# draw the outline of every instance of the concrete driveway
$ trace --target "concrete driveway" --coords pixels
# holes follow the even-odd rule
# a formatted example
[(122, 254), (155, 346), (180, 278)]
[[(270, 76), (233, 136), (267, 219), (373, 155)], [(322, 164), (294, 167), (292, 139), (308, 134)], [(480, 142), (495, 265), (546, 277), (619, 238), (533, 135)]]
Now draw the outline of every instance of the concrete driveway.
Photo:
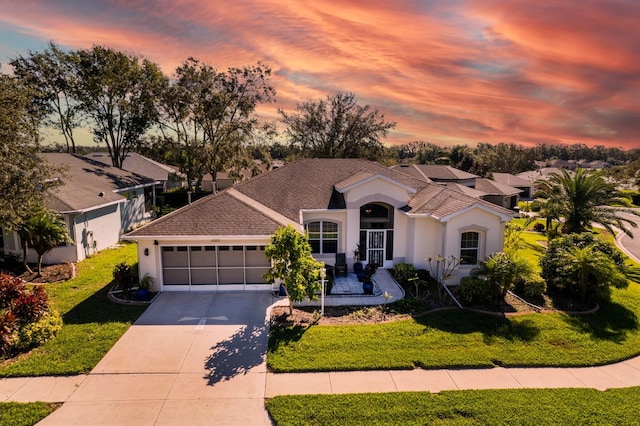
[(271, 294), (254, 292), (224, 292), (220, 293), (163, 293), (123, 336), (79, 386), (64, 405), (39, 424), (46, 425), (153, 425), (271, 424), (264, 406), (268, 331), (267, 310), (275, 300)]

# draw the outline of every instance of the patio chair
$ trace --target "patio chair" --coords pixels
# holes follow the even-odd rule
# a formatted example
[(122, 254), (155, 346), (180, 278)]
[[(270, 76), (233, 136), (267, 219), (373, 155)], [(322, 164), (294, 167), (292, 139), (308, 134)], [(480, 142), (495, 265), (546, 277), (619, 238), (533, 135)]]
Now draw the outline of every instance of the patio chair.
[(346, 258), (346, 254), (344, 253), (336, 253), (336, 259), (334, 267), (334, 272), (335, 276), (347, 276), (348, 268), (347, 269)]

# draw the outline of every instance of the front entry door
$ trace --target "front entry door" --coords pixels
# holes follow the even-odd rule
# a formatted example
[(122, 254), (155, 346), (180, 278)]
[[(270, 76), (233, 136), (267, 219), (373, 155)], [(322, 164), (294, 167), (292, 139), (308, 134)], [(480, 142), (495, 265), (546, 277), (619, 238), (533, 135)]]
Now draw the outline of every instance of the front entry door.
[(367, 230), (367, 263), (375, 263), (383, 268), (385, 262), (386, 232), (385, 230)]

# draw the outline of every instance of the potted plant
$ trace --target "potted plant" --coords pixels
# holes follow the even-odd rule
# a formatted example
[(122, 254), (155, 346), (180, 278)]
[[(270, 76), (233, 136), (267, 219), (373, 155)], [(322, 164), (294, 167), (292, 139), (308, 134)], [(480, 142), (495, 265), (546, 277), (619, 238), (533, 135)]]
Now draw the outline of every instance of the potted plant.
[(154, 279), (147, 272), (141, 280), (138, 285), (138, 289), (136, 291), (136, 296), (141, 300), (147, 300), (149, 296), (149, 292), (154, 283)]
[(353, 268), (354, 272), (358, 277), (358, 281), (362, 281), (363, 264), (360, 260), (360, 255), (362, 252), (361, 244), (359, 243), (358, 242), (357, 247), (354, 251), (354, 263)]
[(378, 266), (376, 263), (368, 263), (364, 268), (363, 273), (363, 292), (366, 294), (373, 294), (373, 288), (374, 288), (372, 280), (373, 276), (377, 270)]

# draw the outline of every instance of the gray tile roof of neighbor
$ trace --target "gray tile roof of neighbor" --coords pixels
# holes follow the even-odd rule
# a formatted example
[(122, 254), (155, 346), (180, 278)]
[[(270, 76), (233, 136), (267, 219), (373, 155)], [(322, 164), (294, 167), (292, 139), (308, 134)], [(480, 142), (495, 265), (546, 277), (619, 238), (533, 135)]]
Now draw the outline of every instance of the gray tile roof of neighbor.
[(48, 207), (60, 212), (87, 210), (102, 205), (123, 200), (123, 196), (113, 191), (144, 185), (152, 185), (154, 180), (88, 159), (84, 157), (71, 155), (66, 153), (43, 153), (39, 156), (54, 166), (62, 166), (65, 170), (58, 178), (62, 184), (49, 190), (45, 198)]
[(415, 164), (414, 167), (425, 176), (431, 180), (438, 181), (464, 180), (477, 178), (478, 176), (450, 166), (444, 165), (433, 165)]
[(133, 237), (192, 236), (211, 236), (270, 235), (278, 229), (281, 224), (234, 197), (227, 191), (223, 191), (216, 194), (205, 197), (193, 203), (156, 220), (128, 234)]
[(457, 191), (472, 197), (476, 198), (480, 198), (488, 194), (473, 188), (453, 182), (446, 183), (446, 187)]
[(489, 195), (515, 195), (524, 192), (520, 189), (510, 186), (501, 184), (497, 182), (488, 179), (482, 178), (477, 178), (476, 181), (475, 189), (483, 192)]
[(531, 182), (525, 179), (515, 175), (508, 173), (493, 173), (492, 178), (495, 182), (513, 187), (529, 187), (531, 184)]
[[(176, 170), (170, 166), (162, 164), (136, 153), (128, 153), (123, 162), (123, 169), (158, 181), (167, 181), (170, 174), (175, 174)], [(86, 157), (107, 165), (111, 165), (111, 159), (108, 153), (96, 152), (85, 155)]]

